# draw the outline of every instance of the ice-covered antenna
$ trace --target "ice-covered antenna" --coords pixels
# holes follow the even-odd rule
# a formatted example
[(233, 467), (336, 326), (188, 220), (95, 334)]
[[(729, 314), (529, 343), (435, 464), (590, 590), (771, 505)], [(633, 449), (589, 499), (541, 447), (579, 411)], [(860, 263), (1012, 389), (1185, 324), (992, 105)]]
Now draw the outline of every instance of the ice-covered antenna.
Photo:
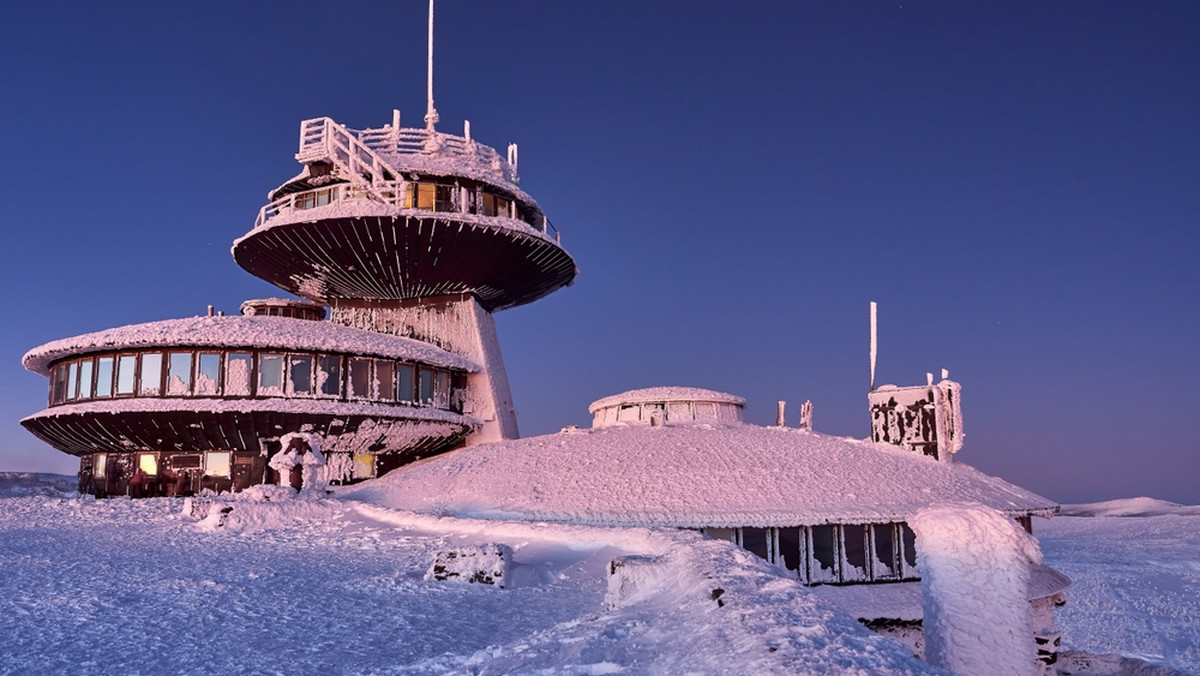
[(425, 116), (426, 130), (432, 132), (436, 124), (440, 119), (434, 105), (433, 90), (433, 46), (434, 6), (434, 0), (429, 0), (428, 23), (428, 43), (427, 66), (427, 112)]
[(875, 389), (875, 376), (877, 357), (877, 303), (871, 300), (870, 305), (870, 390), (872, 393)]

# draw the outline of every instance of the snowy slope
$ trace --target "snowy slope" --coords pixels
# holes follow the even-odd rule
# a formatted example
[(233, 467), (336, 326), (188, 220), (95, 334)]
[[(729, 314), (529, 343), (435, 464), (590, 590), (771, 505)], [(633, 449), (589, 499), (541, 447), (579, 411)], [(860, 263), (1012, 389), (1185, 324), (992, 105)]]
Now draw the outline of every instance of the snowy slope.
[[(901, 646), (871, 633), (764, 562), (731, 545), (684, 532), (477, 521), (421, 516), (348, 501), (235, 502), (225, 526), (208, 532), (200, 522), (180, 515), (181, 501), (32, 496), (0, 498), (0, 637), (0, 674), (317, 673), (427, 674), (456, 673), (797, 673), (926, 674), (941, 673), (911, 658)], [(517, 565), (507, 589), (423, 579), (436, 551), (447, 547), (500, 541), (516, 550)], [(642, 591), (610, 609), (605, 604), (607, 564), (616, 556), (647, 555), (668, 564), (642, 576)], [(723, 606), (711, 597), (720, 588)]]
[(703, 527), (787, 526), (829, 523), (884, 523), (904, 520), (925, 506), (942, 502), (977, 502), (1004, 512), (1052, 514), (1058, 505), (1042, 497), (960, 463), (940, 463), (894, 446), (829, 436), (797, 429), (739, 424), (670, 424), (660, 427), (618, 425), (600, 429), (578, 430), (471, 447), (402, 468), (350, 495), (413, 511), (483, 518), (520, 518), (601, 525)]

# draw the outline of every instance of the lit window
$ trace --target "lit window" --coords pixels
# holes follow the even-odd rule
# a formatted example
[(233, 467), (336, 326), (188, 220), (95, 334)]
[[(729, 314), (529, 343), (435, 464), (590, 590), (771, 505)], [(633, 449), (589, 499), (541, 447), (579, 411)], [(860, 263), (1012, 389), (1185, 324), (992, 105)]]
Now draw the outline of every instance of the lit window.
[(110, 356), (98, 358), (96, 369), (95, 392), (95, 397), (108, 397), (112, 395), (114, 358)]
[(232, 352), (227, 355), (224, 392), (226, 396), (250, 396), (251, 371), (251, 354), (243, 352)]
[(231, 453), (222, 451), (216, 452), (211, 451), (205, 453), (205, 474), (209, 476), (220, 477), (231, 477)]
[(258, 368), (258, 384), (257, 395), (262, 396), (277, 396), (283, 394), (283, 368), (284, 356), (280, 354), (263, 353), (259, 355)]
[(168, 370), (167, 395), (187, 395), (191, 393), (191, 386), (193, 354), (189, 352), (170, 352), (168, 359)]
[(159, 352), (147, 352), (141, 354), (141, 365), (138, 395), (158, 395), (161, 391), (161, 386), (163, 355)]
[(102, 479), (106, 477), (107, 471), (108, 457), (106, 453), (99, 453), (94, 455), (93, 462), (93, 477), (97, 479)]
[(157, 455), (153, 453), (142, 453), (138, 455), (138, 466), (146, 475), (157, 476), (158, 472), (158, 463)]

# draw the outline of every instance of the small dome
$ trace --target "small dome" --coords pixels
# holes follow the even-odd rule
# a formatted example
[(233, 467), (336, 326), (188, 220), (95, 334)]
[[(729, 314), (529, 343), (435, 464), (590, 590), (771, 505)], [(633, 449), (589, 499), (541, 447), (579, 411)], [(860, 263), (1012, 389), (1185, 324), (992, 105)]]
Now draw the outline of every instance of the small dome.
[(239, 306), (243, 316), (280, 316), (319, 321), (325, 319), (326, 311), (323, 306), (307, 300), (279, 298), (267, 298), (246, 300)]
[(587, 410), (594, 415), (593, 428), (600, 428), (617, 424), (637, 424), (650, 425), (667, 423), (706, 422), (741, 423), (745, 400), (734, 395), (701, 388), (679, 387), (653, 387), (633, 390), (603, 398), (592, 403)]

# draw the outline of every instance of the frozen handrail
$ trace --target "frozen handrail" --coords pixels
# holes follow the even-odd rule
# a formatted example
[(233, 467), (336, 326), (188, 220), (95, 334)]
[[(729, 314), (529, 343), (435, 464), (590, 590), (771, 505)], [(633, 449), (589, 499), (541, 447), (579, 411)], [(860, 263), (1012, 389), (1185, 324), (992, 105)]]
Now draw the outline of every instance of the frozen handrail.
[(382, 184), (394, 182), (397, 178), (394, 171), (388, 163), (347, 128), (326, 117), (305, 120), (301, 125), (300, 146), (296, 157), (300, 162), (328, 161), (338, 167), (351, 182), (362, 187), (369, 193), (381, 201), (385, 201), (378, 189)]

